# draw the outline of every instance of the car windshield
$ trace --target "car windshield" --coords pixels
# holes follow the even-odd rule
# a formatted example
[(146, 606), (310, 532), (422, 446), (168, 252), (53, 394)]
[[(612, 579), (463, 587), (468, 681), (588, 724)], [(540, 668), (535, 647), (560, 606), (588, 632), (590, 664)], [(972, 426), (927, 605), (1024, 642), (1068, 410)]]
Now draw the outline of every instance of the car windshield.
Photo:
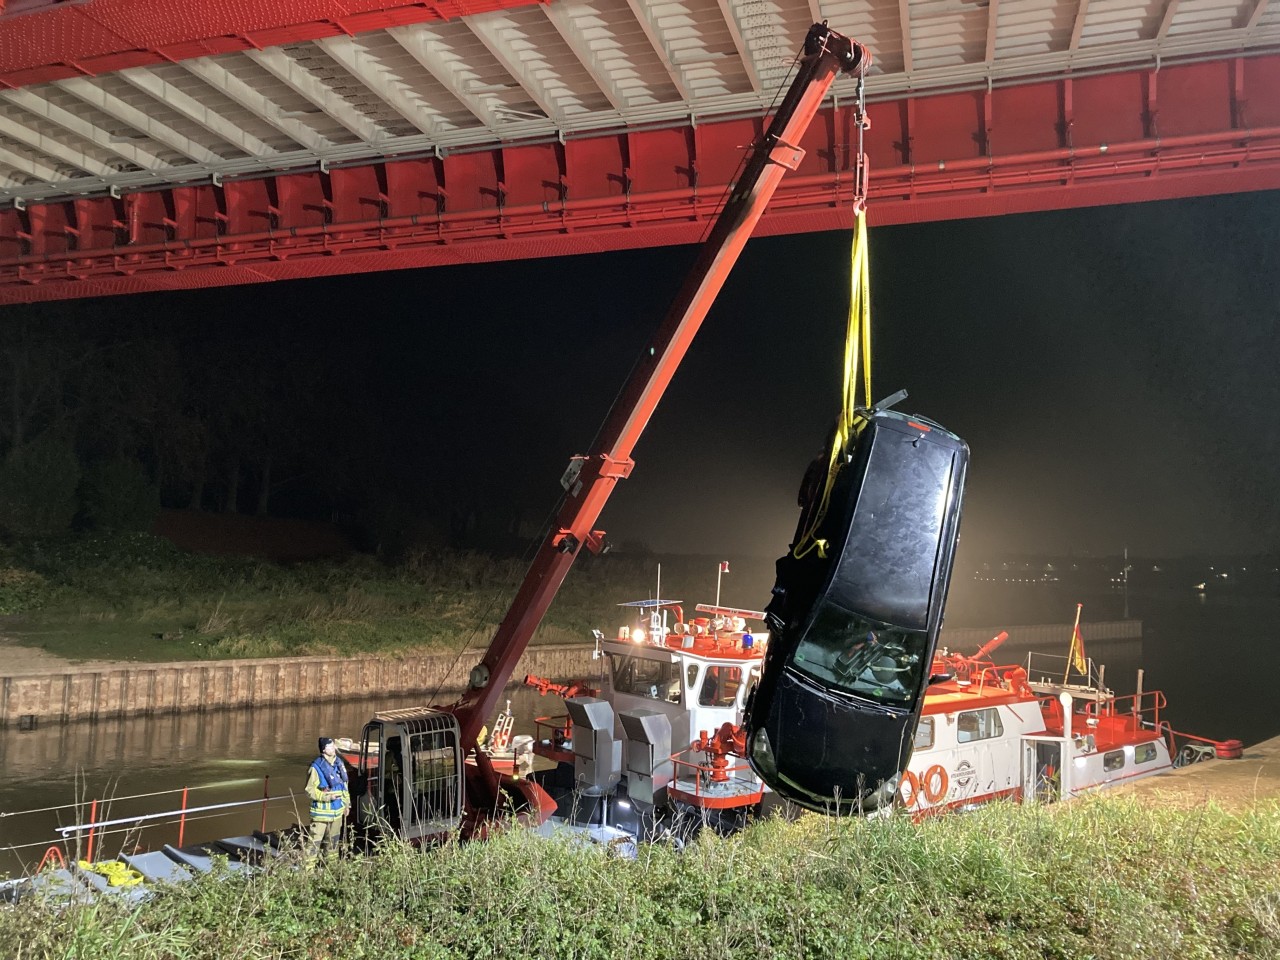
[(925, 659), (926, 633), (889, 626), (848, 612), (833, 604), (825, 603), (793, 652), (792, 663), (797, 670), (826, 687), (889, 705), (903, 705), (913, 702), (919, 690)]

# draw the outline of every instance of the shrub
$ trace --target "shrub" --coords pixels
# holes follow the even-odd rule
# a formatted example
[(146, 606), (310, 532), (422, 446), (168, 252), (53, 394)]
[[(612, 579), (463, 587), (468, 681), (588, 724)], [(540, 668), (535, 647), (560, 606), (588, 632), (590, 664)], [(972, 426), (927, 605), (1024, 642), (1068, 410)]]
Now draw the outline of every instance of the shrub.
[(86, 470), (81, 487), (81, 497), (84, 517), (96, 529), (115, 531), (145, 531), (150, 529), (160, 509), (159, 488), (136, 461), (121, 458), (94, 463)]
[(46, 602), (51, 592), (50, 584), (36, 572), (10, 566), (0, 566), (0, 615), (7, 615), (19, 613), (38, 608)]
[(69, 529), (77, 508), (76, 492), (80, 477), (80, 467), (70, 443), (54, 438), (43, 438), (11, 451), (0, 468), (0, 529), (16, 537), (48, 536), (63, 533)]

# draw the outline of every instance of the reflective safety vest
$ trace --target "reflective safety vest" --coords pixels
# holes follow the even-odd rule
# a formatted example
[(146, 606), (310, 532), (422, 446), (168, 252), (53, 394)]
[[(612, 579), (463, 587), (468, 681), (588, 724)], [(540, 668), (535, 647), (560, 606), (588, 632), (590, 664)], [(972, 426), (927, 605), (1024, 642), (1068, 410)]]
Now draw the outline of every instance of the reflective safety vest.
[[(348, 778), (344, 763), (339, 759), (332, 764), (322, 755), (312, 762), (309, 773), (308, 793), (312, 795), (310, 810), (310, 816), (313, 821), (331, 822), (341, 818), (347, 805)], [(317, 799), (322, 791), (341, 791), (341, 796), (331, 799)], [(314, 773), (316, 780), (314, 794), (311, 788), (310, 775)]]

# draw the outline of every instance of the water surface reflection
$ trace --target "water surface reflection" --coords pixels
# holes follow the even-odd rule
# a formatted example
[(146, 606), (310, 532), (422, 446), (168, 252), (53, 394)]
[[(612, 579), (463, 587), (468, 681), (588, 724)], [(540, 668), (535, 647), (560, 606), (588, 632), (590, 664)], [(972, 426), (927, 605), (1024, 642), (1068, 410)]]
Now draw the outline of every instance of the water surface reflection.
[[(89, 820), (88, 800), (107, 799), (96, 814), (99, 821), (181, 808), (181, 788), (191, 787), (188, 806), (209, 805), (261, 797), (265, 786), (277, 800), (267, 806), (267, 829), (277, 829), (305, 818), (307, 801), (302, 791), (319, 735), (359, 737), (364, 724), (378, 710), (421, 705), (418, 696), (386, 699), (287, 705), (240, 710), (107, 720), (97, 723), (47, 724), (33, 731), (0, 731), (0, 768), (6, 771), (0, 789), (0, 874), (16, 872), (37, 861), (59, 827)], [(188, 820), (186, 840), (247, 832), (261, 825), (262, 806), (256, 805), (228, 813), (206, 815), (209, 822)], [(542, 698), (532, 689), (517, 687), (508, 691), (518, 731), (532, 731), (534, 717), (559, 710), (558, 698)], [(108, 835), (106, 851), (115, 852), (123, 844), (153, 849), (178, 840), (177, 823), (150, 828), (140, 836), (122, 831)], [(52, 807), (27, 816), (16, 812)]]

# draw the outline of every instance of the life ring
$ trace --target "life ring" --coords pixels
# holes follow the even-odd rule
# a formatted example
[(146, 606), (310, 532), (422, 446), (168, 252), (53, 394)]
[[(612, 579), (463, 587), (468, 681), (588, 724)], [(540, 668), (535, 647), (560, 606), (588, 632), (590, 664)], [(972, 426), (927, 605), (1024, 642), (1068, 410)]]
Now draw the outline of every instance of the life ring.
[(949, 785), (949, 779), (946, 771), (940, 764), (935, 764), (926, 771), (920, 785), (925, 798), (931, 803), (937, 803), (946, 796)]
[(901, 804), (905, 807), (913, 807), (918, 801), (920, 794), (919, 780), (912, 771), (908, 770), (903, 773), (899, 786), (899, 797)]

